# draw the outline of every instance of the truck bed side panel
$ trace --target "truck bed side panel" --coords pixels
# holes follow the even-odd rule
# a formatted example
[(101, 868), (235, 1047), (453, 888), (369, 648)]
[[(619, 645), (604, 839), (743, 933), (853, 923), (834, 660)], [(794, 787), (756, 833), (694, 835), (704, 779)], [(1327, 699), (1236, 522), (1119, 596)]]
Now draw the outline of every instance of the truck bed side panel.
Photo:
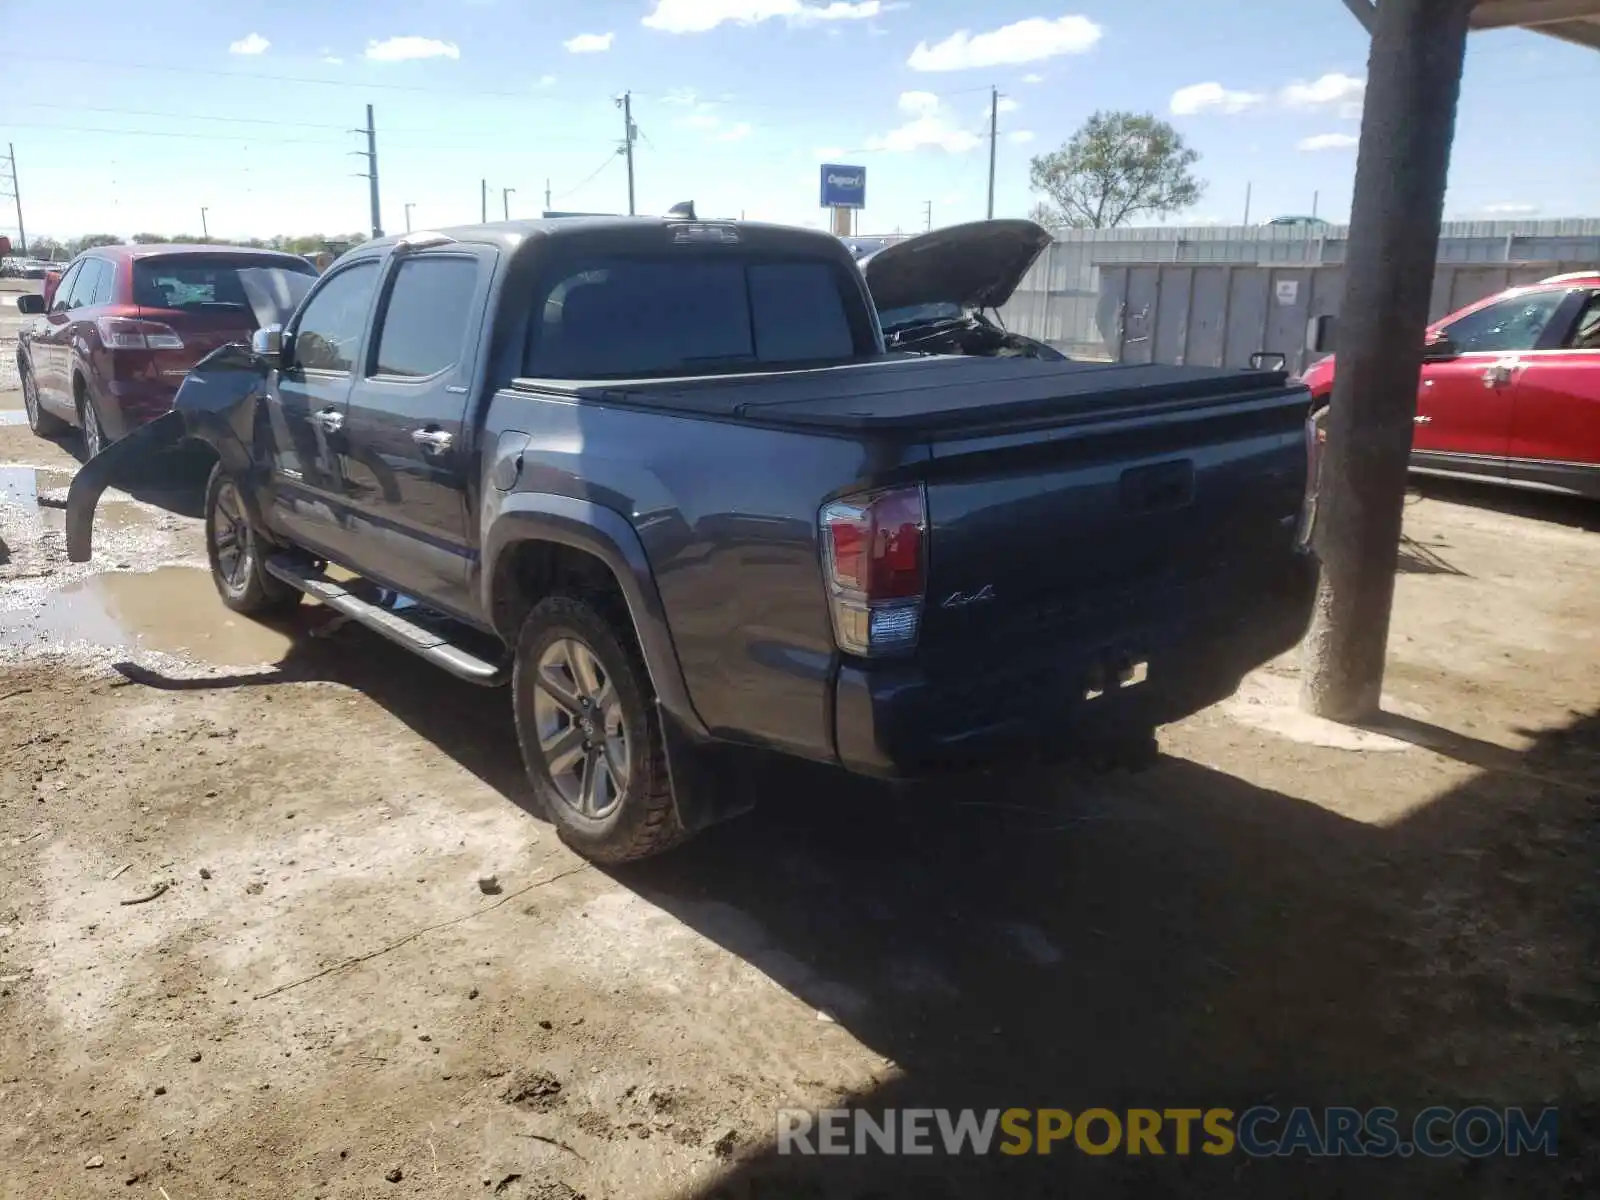
[(799, 434), (507, 390), (497, 395), (490, 409), (486, 445), (511, 429), (529, 436), (517, 490), (575, 496), (626, 515), (640, 536), (654, 574), (690, 699), (703, 724), (716, 736), (764, 744), (815, 759), (833, 759), (830, 671), (835, 653), (818, 560), (816, 514), (820, 498), (869, 469), (863, 449), (848, 440)]

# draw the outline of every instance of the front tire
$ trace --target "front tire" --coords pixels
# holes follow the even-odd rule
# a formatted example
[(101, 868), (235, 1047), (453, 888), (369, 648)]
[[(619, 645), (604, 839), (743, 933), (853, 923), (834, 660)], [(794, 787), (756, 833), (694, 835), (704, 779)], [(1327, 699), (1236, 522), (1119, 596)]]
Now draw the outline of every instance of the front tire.
[(588, 599), (561, 595), (545, 598), (524, 620), (517, 643), (513, 682), (516, 729), (532, 788), (563, 841), (584, 857), (600, 863), (617, 863), (649, 857), (669, 849), (685, 837), (672, 798), (660, 725), (647, 672), (632, 636)]
[(27, 360), (19, 356), (18, 363), (19, 373), (29, 428), (38, 437), (53, 438), (65, 433), (69, 426), (59, 418), (43, 410), (40, 404), (37, 385)]
[(256, 616), (287, 612), (299, 604), (303, 593), (267, 573), (264, 566), (261, 540), (251, 526), (237, 483), (218, 462), (213, 468), (208, 482), (205, 503), (205, 541), (213, 582), (225, 607), (240, 614)]

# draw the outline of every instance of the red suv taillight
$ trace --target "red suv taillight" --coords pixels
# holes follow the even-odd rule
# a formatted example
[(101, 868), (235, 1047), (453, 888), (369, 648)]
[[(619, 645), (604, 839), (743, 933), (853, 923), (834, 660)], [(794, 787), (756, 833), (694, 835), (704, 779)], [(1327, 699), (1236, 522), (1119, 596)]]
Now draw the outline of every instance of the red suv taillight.
[(922, 610), (927, 568), (927, 521), (923, 491), (920, 485), (843, 498), (825, 505), (820, 512), (823, 563), (836, 642), (840, 649), (852, 654), (868, 655), (907, 650), (916, 645)]
[(183, 348), (182, 338), (170, 327), (157, 322), (137, 319), (113, 317), (101, 317), (96, 322), (102, 343), (109, 349), (142, 350), (167, 350)]
[(1296, 541), (1297, 546), (1301, 549), (1309, 549), (1314, 531), (1318, 496), (1320, 488), (1320, 468), (1327, 437), (1326, 425), (1329, 409), (1325, 404), (1311, 413), (1306, 419), (1304, 428), (1307, 459), (1307, 473), (1304, 497)]

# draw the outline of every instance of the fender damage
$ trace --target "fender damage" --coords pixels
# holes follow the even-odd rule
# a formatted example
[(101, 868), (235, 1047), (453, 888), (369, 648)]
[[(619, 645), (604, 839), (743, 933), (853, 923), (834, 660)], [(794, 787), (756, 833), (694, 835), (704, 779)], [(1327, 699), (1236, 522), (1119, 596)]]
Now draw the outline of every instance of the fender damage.
[(139, 465), (185, 441), (201, 441), (211, 446), (228, 469), (243, 473), (251, 466), (250, 446), (256, 401), (261, 395), (266, 374), (260, 361), (243, 345), (227, 345), (202, 360), (188, 373), (176, 396), (173, 410), (107, 446), (79, 469), (70, 485), (66, 511), (66, 538), (69, 561), (88, 562), (92, 555), (93, 522), (98, 502), (106, 489), (128, 479)]

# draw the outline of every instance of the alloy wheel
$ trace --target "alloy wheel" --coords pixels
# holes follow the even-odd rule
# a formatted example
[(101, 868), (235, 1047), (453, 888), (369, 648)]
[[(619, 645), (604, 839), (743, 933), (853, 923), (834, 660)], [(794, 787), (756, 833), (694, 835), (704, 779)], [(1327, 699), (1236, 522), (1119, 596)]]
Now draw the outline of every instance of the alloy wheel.
[(99, 454), (104, 446), (104, 436), (93, 403), (85, 391), (80, 398), (80, 413), (84, 446), (86, 454), (90, 459)]
[(31, 371), (24, 365), (20, 369), (21, 385), (25, 409), (30, 428), (37, 428), (39, 412), (36, 386), (33, 380)]
[(248, 584), (252, 567), (253, 548), (250, 530), (236, 485), (225, 481), (219, 488), (211, 511), (208, 517), (210, 535), (215, 552), (218, 572), (231, 593), (241, 593)]
[(552, 642), (541, 655), (537, 665), (534, 716), (538, 744), (548, 772), (562, 801), (580, 816), (593, 821), (607, 817), (619, 806), (628, 786), (632, 750), (620, 695), (595, 653), (577, 638), (563, 637)]

